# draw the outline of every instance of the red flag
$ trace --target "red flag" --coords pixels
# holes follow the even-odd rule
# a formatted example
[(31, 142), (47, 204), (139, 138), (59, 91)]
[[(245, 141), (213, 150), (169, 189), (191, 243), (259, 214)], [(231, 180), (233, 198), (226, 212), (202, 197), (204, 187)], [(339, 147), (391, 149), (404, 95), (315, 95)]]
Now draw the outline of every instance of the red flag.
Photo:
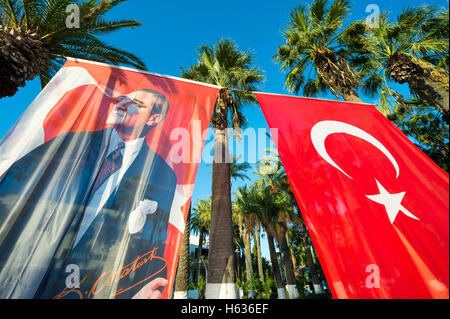
[(270, 128), (278, 130), (278, 151), (315, 247), (334, 298), (449, 298), (449, 176), (414, 145), (402, 132), (371, 105), (359, 104), (257, 93), (257, 97)]
[(0, 297), (5, 298), (171, 298), (180, 247), (197, 171), (206, 136), (201, 134), (208, 128), (219, 88), (192, 81), (98, 63), (69, 59), (0, 143), (0, 225), (0, 286)]

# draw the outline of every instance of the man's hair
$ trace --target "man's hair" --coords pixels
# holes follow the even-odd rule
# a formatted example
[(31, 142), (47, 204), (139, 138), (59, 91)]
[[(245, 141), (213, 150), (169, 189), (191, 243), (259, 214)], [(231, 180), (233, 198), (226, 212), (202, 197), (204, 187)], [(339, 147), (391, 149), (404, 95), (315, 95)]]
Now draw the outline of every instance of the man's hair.
[(158, 123), (158, 124), (152, 126), (148, 126), (146, 125), (141, 135), (141, 136), (145, 136), (149, 133), (151, 129), (158, 125), (166, 116), (168, 112), (169, 108), (169, 102), (165, 95), (164, 95), (159, 92), (149, 89), (141, 89), (138, 91), (142, 91), (154, 94), (156, 96), (156, 100), (151, 111), (149, 115), (161, 114), (161, 119)]
[(159, 92), (149, 89), (141, 89), (138, 91), (142, 91), (154, 94), (156, 97), (156, 101), (150, 113), (150, 115), (158, 114), (162, 114), (162, 119), (164, 119), (168, 112), (169, 108), (169, 102), (165, 95), (164, 95)]

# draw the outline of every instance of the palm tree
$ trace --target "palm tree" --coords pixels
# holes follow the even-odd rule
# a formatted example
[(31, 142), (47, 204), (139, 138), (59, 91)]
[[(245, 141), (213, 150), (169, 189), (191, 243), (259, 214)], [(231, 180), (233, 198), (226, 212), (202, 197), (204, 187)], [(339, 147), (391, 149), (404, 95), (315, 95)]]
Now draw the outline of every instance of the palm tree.
[[(391, 22), (386, 13), (381, 14), (378, 28), (365, 28), (359, 27), (360, 32), (352, 33), (353, 41), (364, 44), (356, 50), (361, 55), (368, 54), (366, 60), (359, 61), (361, 67), (366, 68), (372, 74), (365, 86), (375, 92), (382, 90), (382, 103), (386, 104), (386, 95), (391, 96), (398, 102), (403, 100), (400, 95), (388, 87), (387, 81), (392, 80), (400, 84), (408, 83), (409, 87), (414, 94), (436, 108), (444, 115), (444, 119), (449, 123), (449, 73), (442, 66), (448, 68), (448, 10), (439, 12), (432, 6), (407, 8), (399, 15), (395, 23)], [(371, 67), (365, 66), (368, 60)], [(354, 24), (364, 25), (361, 21)]]
[(290, 206), (286, 200), (285, 196), (277, 195), (272, 192), (269, 187), (254, 187), (255, 197), (255, 202), (258, 207), (258, 212), (259, 218), (267, 234), (272, 265), (278, 289), (278, 297), (283, 300), (286, 296), (285, 289), (278, 265), (277, 256), (274, 247), (274, 240), (275, 238), (281, 251), (282, 261), (286, 271), (286, 278), (287, 286), (291, 298), (294, 298), (298, 296), (295, 287), (295, 278), (291, 259), (290, 258), (290, 251), (286, 243), (285, 236), (285, 232), (286, 212), (288, 211)]
[(233, 156), (233, 160), (230, 164), (230, 175), (232, 180), (236, 180), (239, 179), (243, 181), (246, 180), (250, 180), (250, 179), (246, 174), (246, 173), (250, 168), (250, 164), (246, 162), (242, 162), (242, 163), (239, 162), (240, 158), (235, 156)]
[(276, 219), (274, 224), (274, 229), (279, 249), (280, 247), (281, 257), (286, 270), (286, 275), (287, 289), (291, 298), (298, 298), (298, 292), (296, 288), (296, 282), (294, 268), (291, 257), (291, 252), (288, 243), (286, 239), (286, 235), (288, 228), (288, 223), (294, 220), (297, 220), (297, 217), (293, 214), (293, 210), (291, 205), (287, 201), (287, 197), (285, 193), (276, 201), (280, 201), (278, 209), (276, 212)]
[(243, 282), (242, 274), (243, 276), (242, 265), (242, 256), (245, 256), (245, 246), (243, 240), (243, 222), (241, 214), (238, 213), (239, 209), (236, 204), (236, 201), (233, 201), (232, 206), (232, 210), (233, 232), (233, 240), (235, 249), (236, 271), (236, 275), (237, 281)]
[(247, 280), (250, 281), (251, 279), (251, 275), (253, 272), (251, 268), (252, 266), (251, 248), (250, 237), (251, 234), (256, 227), (259, 221), (256, 213), (257, 209), (254, 199), (252, 197), (253, 193), (246, 185), (242, 187), (238, 187), (236, 195), (235, 204), (236, 209), (238, 217), (238, 224), (241, 229), (244, 224), (243, 240), (245, 249), (246, 269)]
[[(319, 277), (318, 276), (318, 271), (312, 255), (312, 250), (311, 240), (305, 223), (303, 219), (301, 219), (299, 224), (302, 232), (302, 243), (303, 249), (305, 253), (306, 259), (310, 273), (314, 291), (316, 294), (320, 294), (323, 292)], [(299, 214), (301, 212), (298, 210)], [(298, 205), (297, 208), (298, 209)]]
[(229, 40), (220, 40), (215, 46), (202, 45), (199, 51), (197, 64), (192, 66), (186, 71), (182, 69), (182, 76), (186, 78), (216, 85), (222, 87), (220, 91), (212, 117), (212, 124), (215, 131), (215, 139), (212, 184), (212, 201), (211, 220), (210, 253), (208, 258), (209, 268), (209, 273), (206, 291), (206, 298), (228, 298), (233, 299), (237, 298), (235, 267), (235, 258), (233, 240), (233, 222), (232, 224), (230, 166), (227, 130), (229, 126), (229, 114), (231, 114), (231, 122), (235, 132), (235, 136), (239, 139), (239, 129), (247, 123), (242, 110), (244, 103), (255, 103), (257, 98), (250, 92), (256, 90), (255, 85), (261, 82), (263, 78), (261, 71), (253, 66), (253, 58), (251, 54), (240, 51), (234, 43)]
[(191, 217), (191, 227), (193, 232), (199, 234), (199, 241), (198, 252), (196, 260), (197, 270), (195, 279), (198, 285), (199, 275), (200, 277), (201, 263), (200, 259), (202, 253), (204, 238), (208, 235), (210, 226), (211, 206), (211, 196), (207, 199), (200, 199), (196, 205), (193, 209), (193, 213)]
[(328, 6), (328, 0), (314, 0), (309, 7), (300, 6), (291, 11), (287, 28), (283, 31), (283, 35), (286, 40), (285, 44), (279, 47), (275, 59), (281, 66), (281, 70), (287, 73), (285, 84), (289, 90), (297, 94), (302, 87), (304, 96), (316, 96), (330, 90), (337, 98), (340, 94), (344, 100), (352, 102), (362, 102), (357, 92), (358, 87), (361, 86), (361, 77), (355, 70), (350, 67), (345, 54), (345, 46), (340, 40), (346, 30), (342, 30), (343, 21), (348, 15), (351, 7), (347, 0), (335, 0)]
[(261, 245), (261, 224), (259, 220), (256, 224), (255, 229), (255, 234), (254, 234), (256, 245), (257, 260), (258, 268), (259, 280), (260, 278), (261, 283), (264, 283), (264, 273), (262, 260)]
[[(231, 180), (236, 180), (240, 179), (242, 181), (246, 180), (250, 180), (250, 179), (246, 173), (250, 168), (251, 167), (249, 163), (245, 162), (240, 163), (240, 157), (234, 156), (233, 157), (232, 161), (230, 164), (230, 174)], [(212, 170), (211, 169), (210, 174), (212, 174)], [(211, 166), (213, 165), (211, 164), (207, 164)]]
[(190, 205), (189, 209), (184, 231), (183, 239), (182, 241), (179, 258), (177, 274), (175, 286), (174, 299), (188, 299), (189, 279), (189, 257), (190, 235), (190, 225), (191, 209)]
[(269, 251), (272, 267), (274, 274), (275, 279), (277, 286), (278, 299), (286, 299), (286, 291), (280, 270), (277, 256), (274, 242), (274, 238), (271, 232), (267, 232), (270, 226), (266, 225), (265, 227), (266, 229), (269, 248)]
[(293, 246), (290, 241), (290, 231), (289, 233), (290, 228), (288, 228), (288, 229), (286, 232), (286, 241), (288, 245), (290, 251), (290, 255), (293, 267), (295, 278), (299, 278), (300, 276), (300, 272), (297, 260)]
[[(268, 149), (267, 151), (273, 155), (273, 156), (265, 158), (259, 162), (257, 168), (254, 172), (260, 177), (254, 184), (260, 187), (268, 187), (272, 194), (276, 194), (283, 193), (287, 195), (287, 199), (293, 208), (295, 207), (297, 214), (293, 219), (295, 220), (302, 230), (302, 244), (306, 257), (306, 262), (309, 268), (314, 287), (315, 293), (321, 293), (322, 290), (315, 264), (312, 257), (310, 239), (308, 231), (297, 202), (285, 172), (280, 158), (275, 150)], [(294, 268), (294, 272), (297, 277), (298, 271), (296, 265), (296, 261), (290, 246), (291, 257)], [(286, 243), (289, 244), (288, 236), (288, 232), (286, 232)], [(288, 219), (292, 219), (291, 214)]]
[[(91, 60), (113, 64), (125, 64), (141, 69), (145, 69), (145, 64), (136, 56), (122, 49), (115, 48), (101, 41), (98, 37), (126, 27), (135, 27), (142, 24), (133, 20), (108, 21), (104, 17), (111, 9), (126, 0), (89, 0), (82, 2), (70, 0), (0, 0), (0, 98), (14, 95), (19, 87), (23, 87), (26, 81), (39, 76), (43, 87), (62, 65), (65, 57), (81, 58)], [(67, 16), (66, 9), (70, 4), (75, 4), (79, 7), (80, 17), (79, 27), (69, 28), (66, 22)]]
[(431, 107), (424, 100), (416, 99), (408, 102), (415, 107), (412, 111), (400, 105), (394, 105), (393, 110), (387, 117), (397, 126), (429, 157), (444, 170), (449, 173), (449, 146), (448, 142), (449, 138), (449, 127), (445, 123), (439, 113), (435, 112), (435, 108)]

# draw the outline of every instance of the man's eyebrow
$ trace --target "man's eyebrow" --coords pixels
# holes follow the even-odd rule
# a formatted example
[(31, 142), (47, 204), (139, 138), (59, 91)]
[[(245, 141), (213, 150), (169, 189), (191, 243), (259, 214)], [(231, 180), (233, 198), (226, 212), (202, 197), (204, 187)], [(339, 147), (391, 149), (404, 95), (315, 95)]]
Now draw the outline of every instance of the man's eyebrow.
[(134, 100), (133, 98), (134, 101), (142, 105), (144, 104), (144, 102), (135, 98)]

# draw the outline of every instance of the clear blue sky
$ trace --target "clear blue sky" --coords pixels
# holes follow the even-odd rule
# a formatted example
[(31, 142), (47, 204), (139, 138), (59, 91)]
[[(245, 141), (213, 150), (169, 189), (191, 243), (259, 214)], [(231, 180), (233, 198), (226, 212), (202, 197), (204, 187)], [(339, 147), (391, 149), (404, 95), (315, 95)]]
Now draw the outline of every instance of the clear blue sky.
[[(113, 9), (110, 16), (119, 19), (135, 19), (144, 25), (135, 29), (124, 29), (105, 38), (113, 45), (130, 51), (141, 57), (146, 63), (149, 71), (174, 76), (180, 76), (180, 67), (187, 68), (196, 62), (196, 53), (199, 46), (205, 43), (212, 45), (222, 38), (229, 38), (235, 41), (241, 50), (251, 50), (255, 56), (255, 64), (263, 70), (266, 78), (264, 84), (260, 87), (261, 91), (284, 94), (290, 94), (284, 87), (284, 76), (273, 61), (277, 47), (283, 43), (281, 31), (288, 21), (290, 10), (301, 3), (309, 3), (309, 1), (285, 0), (278, 1), (270, 0), (229, 0), (225, 2), (219, 2), (207, 0), (183, 1), (156, 1), (130, 0)], [(41, 90), (39, 80), (32, 80), (13, 97), (0, 99), (0, 108), (2, 115), (0, 122), (0, 137), (3, 137)], [(432, 1), (413, 0), (407, 1), (363, 0), (361, 1), (352, 1), (353, 9), (349, 20), (365, 19), (369, 14), (364, 11), (369, 4), (377, 4), (381, 10), (390, 12), (393, 17), (407, 6), (430, 4), (448, 7), (448, 0)], [(193, 203), (211, 194), (211, 183), (210, 166), (200, 164), (193, 196)], [(250, 126), (256, 128), (268, 128), (259, 106), (248, 106), (245, 110)], [(263, 255), (268, 256), (267, 244), (263, 244)], [(364, 98), (366, 103), (376, 103), (377, 101)], [(235, 182), (232, 189), (242, 183)], [(335, 99), (334, 95), (325, 98)]]

